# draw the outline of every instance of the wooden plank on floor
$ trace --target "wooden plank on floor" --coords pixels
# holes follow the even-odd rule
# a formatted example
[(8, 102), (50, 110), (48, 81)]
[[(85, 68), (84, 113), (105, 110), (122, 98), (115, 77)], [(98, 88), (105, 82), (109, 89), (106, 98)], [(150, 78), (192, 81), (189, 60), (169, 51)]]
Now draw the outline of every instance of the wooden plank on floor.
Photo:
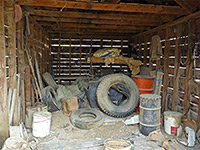
[(7, 93), (6, 68), (6, 56), (5, 39), (4, 18), (4, 0), (0, 0), (0, 36), (0, 72), (0, 123), (1, 121), (0, 130), (0, 149), (3, 144), (3, 143), (8, 137), (9, 132), (8, 113)]

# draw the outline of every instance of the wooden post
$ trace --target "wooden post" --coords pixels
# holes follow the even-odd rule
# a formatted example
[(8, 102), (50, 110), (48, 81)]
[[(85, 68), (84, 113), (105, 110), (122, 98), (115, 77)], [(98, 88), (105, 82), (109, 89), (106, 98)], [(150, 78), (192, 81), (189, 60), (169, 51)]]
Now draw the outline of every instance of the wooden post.
[(168, 77), (169, 61), (169, 55), (170, 47), (169, 34), (169, 30), (171, 29), (167, 28), (165, 34), (165, 42), (164, 57), (164, 77), (163, 84), (162, 99), (162, 112), (166, 111), (165, 110), (165, 102), (167, 93), (168, 81)]
[[(69, 74), (71, 77), (71, 37), (69, 40)], [(71, 81), (68, 83), (71, 84)]]
[[(92, 37), (90, 40), (90, 44), (89, 55), (90, 59), (92, 56)], [(92, 62), (91, 60), (90, 63), (90, 72), (93, 76)]]
[(144, 35), (144, 59), (143, 60), (144, 66), (147, 66), (147, 35)]
[(149, 36), (151, 38), (149, 38), (151, 45), (150, 43), (149, 50), (149, 67), (153, 67), (153, 62), (151, 60), (151, 53), (150, 55), (152, 41), (152, 35), (154, 34), (150, 33)]
[(51, 56), (51, 51), (52, 47), (51, 46), (52, 42), (52, 38), (49, 34), (49, 44), (48, 42), (49, 49), (48, 58), (49, 56), (48, 63), (48, 67), (47, 71), (51, 73), (51, 70), (54, 70), (52, 69), (53, 67)]
[(22, 120), (25, 121), (25, 97), (24, 82), (24, 73), (25, 69), (24, 64), (25, 64), (24, 57), (24, 51), (22, 50), (23, 46), (23, 30), (22, 23), (23, 25), (22, 21), (19, 21), (17, 24), (17, 29), (18, 33), (17, 31), (18, 47), (18, 66), (20, 77), (20, 94), (21, 98), (22, 110)]
[[(9, 87), (13, 89), (16, 88), (16, 55), (16, 25), (15, 21), (14, 6), (12, 1), (11, 1), (7, 3), (9, 3), (10, 4), (5, 6), (6, 10), (5, 16), (7, 17), (8, 33), (8, 43), (7, 41), (8, 47), (8, 56), (9, 56), (8, 60), (9, 70)], [(18, 125), (19, 121), (18, 118), (18, 100), (16, 100), (14, 112), (13, 123), (13, 125)]]
[(58, 52), (58, 82), (60, 85), (61, 80), (60, 82), (60, 69), (61, 71), (60, 66), (61, 52), (61, 33), (59, 36), (59, 45), (58, 49), (59, 47)]
[(0, 149), (3, 144), (3, 143), (8, 137), (9, 128), (8, 113), (8, 107), (7, 96), (6, 71), (6, 55), (5, 42), (5, 38), (4, 21), (4, 0), (0, 0), (0, 36), (0, 72), (0, 123), (1, 121), (0, 130)]
[[(161, 67), (161, 58), (158, 60), (156, 60), (156, 70), (160, 69)], [(161, 30), (160, 31), (159, 29), (158, 34), (161, 38)]]
[[(113, 39), (111, 39), (111, 48), (113, 48)], [(110, 63), (110, 69), (112, 69), (112, 63)]]
[(141, 38), (139, 35), (139, 49), (138, 53), (139, 57), (139, 60), (141, 60), (142, 49)]
[[(185, 80), (184, 85), (184, 94), (185, 92), (184, 97), (184, 113), (185, 115), (188, 111), (190, 105), (190, 101), (191, 87), (190, 81), (192, 72), (193, 63), (189, 62), (186, 66)], [(192, 26), (191, 22), (188, 22), (188, 51), (191, 51), (192, 49), (192, 33), (193, 35), (192, 30)]]
[[(121, 53), (123, 49), (123, 39), (121, 39)], [(122, 64), (120, 64), (120, 73), (122, 70)]]
[(172, 104), (172, 110), (175, 111), (176, 111), (176, 107), (178, 100), (177, 102), (178, 98), (178, 93), (179, 83), (180, 71), (179, 66), (180, 68), (180, 39), (182, 27), (180, 24), (179, 26), (177, 26), (176, 36), (175, 49), (175, 63), (174, 61), (175, 65), (174, 72), (173, 85), (173, 89)]
[(81, 65), (82, 61), (81, 62), (82, 54), (82, 38), (80, 38), (80, 77), (81, 75), (81, 69), (82, 65), (81, 67), (82, 63)]
[[(198, 107), (198, 122), (200, 125), (200, 88), (199, 89), (199, 94)], [(200, 82), (199, 85), (200, 86)]]
[[(104, 47), (103, 46), (103, 39), (101, 37), (100, 44), (100, 48)], [(102, 76), (102, 63), (100, 63), (99, 67), (100, 65), (100, 73)]]

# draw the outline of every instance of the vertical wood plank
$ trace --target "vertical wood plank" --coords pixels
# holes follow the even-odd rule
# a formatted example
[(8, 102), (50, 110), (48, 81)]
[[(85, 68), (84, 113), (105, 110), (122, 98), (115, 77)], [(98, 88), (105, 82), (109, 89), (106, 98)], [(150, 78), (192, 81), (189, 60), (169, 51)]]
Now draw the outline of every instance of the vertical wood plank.
[[(151, 49), (150, 49), (149, 50), (149, 67), (153, 67), (153, 62), (151, 60), (151, 54), (150, 53)], [(152, 33), (150, 33), (149, 35), (150, 39), (149, 37), (150, 42), (150, 46), (149, 47), (151, 48), (152, 40)]]
[[(161, 69), (161, 58), (158, 60), (156, 60), (156, 70)], [(160, 30), (157, 32), (161, 39), (162, 39), (161, 36), (162, 38), (161, 34), (161, 30)]]
[(4, 19), (4, 0), (0, 0), (0, 36), (0, 72), (0, 123), (1, 121), (0, 130), (0, 145), (3, 145), (3, 143), (8, 137), (8, 132), (9, 128), (8, 123), (8, 110), (7, 95), (6, 70), (6, 53), (5, 44), (5, 40)]
[[(28, 59), (29, 58), (25, 57), (25, 94), (26, 106), (31, 106), (31, 104), (33, 105), (31, 101), (31, 73), (29, 64)], [(24, 49), (28, 51), (29, 51), (30, 47), (30, 36), (27, 35), (25, 39), (23, 40), (27, 40), (27, 49)]]
[[(103, 39), (101, 37), (100, 44), (100, 48), (103, 48)], [(100, 73), (102, 76), (102, 63), (100, 63)]]
[(58, 54), (58, 81), (59, 85), (61, 81), (60, 78), (60, 63), (61, 59), (60, 61), (61, 57), (61, 33), (59, 36), (59, 41)]
[(142, 44), (141, 40), (141, 36), (139, 36), (139, 49), (138, 54), (139, 60), (141, 60), (142, 50), (142, 46), (141, 42)]
[[(191, 87), (190, 82), (192, 71), (193, 63), (189, 62), (186, 66), (186, 71), (184, 85), (184, 105), (183, 103), (184, 109), (184, 114), (186, 114), (188, 112), (190, 104), (190, 99), (191, 89), (190, 91)], [(192, 27), (191, 22), (188, 22), (188, 51), (192, 49), (192, 29), (191, 29)], [(194, 29), (194, 26), (193, 27)]]
[[(111, 39), (111, 48), (113, 48), (113, 39)], [(112, 63), (110, 63), (110, 69), (112, 69)]]
[(169, 34), (169, 30), (171, 29), (167, 28), (165, 34), (165, 42), (164, 57), (164, 77), (163, 84), (162, 99), (162, 112), (166, 111), (165, 110), (165, 104), (167, 92), (168, 82), (168, 77), (169, 61), (169, 55), (170, 47)]
[[(199, 89), (199, 95), (198, 108), (198, 122), (200, 125), (200, 88)], [(200, 86), (200, 82), (199, 85)]]
[(51, 35), (48, 36), (49, 38), (48, 44), (49, 48), (48, 57), (49, 55), (48, 62), (48, 72), (52, 73), (53, 67), (52, 59), (51, 52), (52, 48), (51, 43), (52, 45), (52, 39)]
[(24, 57), (24, 52), (22, 48), (23, 48), (23, 30), (22, 23), (23, 25), (22, 21), (20, 21), (17, 23), (17, 27), (18, 33), (17, 31), (18, 51), (18, 65), (20, 77), (20, 92), (22, 107), (22, 120), (25, 121), (25, 108), (26, 110), (25, 103), (25, 97), (24, 82), (24, 74), (25, 70), (24, 65), (25, 64)]
[(144, 59), (143, 60), (144, 66), (147, 66), (147, 35), (144, 35)]
[[(121, 39), (121, 53), (123, 50), (123, 39)], [(120, 73), (122, 70), (122, 64), (120, 64)]]
[[(14, 6), (12, 1), (9, 1), (9, 4), (5, 6), (6, 12), (7, 21), (8, 29), (8, 43), (7, 41), (8, 46), (7, 51), (8, 49), (8, 53), (9, 59), (8, 57), (9, 73), (9, 87), (13, 89), (16, 88), (16, 71), (17, 73), (16, 66), (16, 25), (15, 21)], [(15, 105), (13, 120), (13, 125), (18, 125), (19, 121), (18, 116), (18, 100), (16, 100)]]
[[(90, 44), (89, 55), (90, 59), (92, 56), (92, 37), (90, 40)], [(90, 63), (90, 72), (93, 76), (92, 62), (91, 60)]]
[(81, 71), (82, 65), (81, 62), (82, 64), (81, 58), (82, 60), (82, 38), (80, 38), (80, 77), (81, 75)]
[(180, 68), (179, 70), (180, 64), (180, 39), (182, 28), (182, 26), (180, 25), (178, 26), (177, 27), (176, 35), (175, 48), (175, 65), (174, 72), (173, 85), (173, 89), (172, 104), (172, 110), (175, 111), (176, 111), (176, 106), (178, 102), (178, 92), (179, 84)]
[[(71, 37), (69, 40), (69, 74), (71, 77)], [(71, 84), (71, 81), (68, 83)]]

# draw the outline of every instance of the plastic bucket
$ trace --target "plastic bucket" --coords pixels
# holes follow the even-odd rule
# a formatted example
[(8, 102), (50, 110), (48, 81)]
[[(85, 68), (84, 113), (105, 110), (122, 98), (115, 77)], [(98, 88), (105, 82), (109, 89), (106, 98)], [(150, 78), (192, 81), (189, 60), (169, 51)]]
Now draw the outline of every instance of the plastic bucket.
[(105, 141), (104, 144), (104, 149), (107, 150), (131, 150), (131, 148), (132, 144), (128, 141), (120, 139), (109, 139)]
[(32, 128), (33, 114), (36, 112), (46, 111), (47, 112), (48, 111), (48, 107), (46, 103), (39, 102), (36, 106), (32, 107), (30, 107), (30, 106), (26, 108), (26, 115), (25, 124), (27, 128)]
[(178, 127), (179, 128), (181, 121), (182, 114), (178, 112), (172, 111), (165, 111), (164, 114), (164, 129), (166, 133), (170, 135), (174, 135), (177, 131)]
[(33, 115), (33, 122), (32, 129), (32, 133), (34, 137), (44, 137), (48, 135), (49, 135), (50, 131), (51, 120), (51, 116), (52, 116), (50, 112), (35, 112)]
[(161, 101), (161, 96), (154, 94), (144, 94), (140, 95), (140, 112), (139, 116), (140, 124), (140, 131), (142, 134), (147, 136), (150, 132), (160, 129), (160, 119)]

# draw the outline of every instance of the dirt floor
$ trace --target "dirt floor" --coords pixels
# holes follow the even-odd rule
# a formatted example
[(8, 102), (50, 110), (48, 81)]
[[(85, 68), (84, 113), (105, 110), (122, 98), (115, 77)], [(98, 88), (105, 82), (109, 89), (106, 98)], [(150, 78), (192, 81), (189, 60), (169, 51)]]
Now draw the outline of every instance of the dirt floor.
[[(45, 138), (39, 139), (38, 138), (37, 146), (36, 150), (103, 150), (104, 148), (104, 141), (111, 138), (114, 139), (124, 139), (129, 141), (133, 144), (132, 149), (137, 150), (163, 150), (165, 149), (161, 147), (160, 148), (159, 143), (151, 141), (146, 141), (144, 136), (139, 132), (138, 125), (125, 125), (122, 121), (122, 119), (114, 119), (107, 117), (109, 118), (105, 117), (110, 121), (105, 121), (103, 125), (101, 127), (95, 128), (88, 130), (83, 130), (72, 126), (69, 120), (69, 117), (65, 115), (60, 111), (56, 111), (58, 112), (54, 112), (52, 118), (51, 131), (50, 135)], [(195, 146), (198, 147), (194, 149), (199, 149), (200, 147)], [(195, 148), (190, 148), (193, 149)]]

